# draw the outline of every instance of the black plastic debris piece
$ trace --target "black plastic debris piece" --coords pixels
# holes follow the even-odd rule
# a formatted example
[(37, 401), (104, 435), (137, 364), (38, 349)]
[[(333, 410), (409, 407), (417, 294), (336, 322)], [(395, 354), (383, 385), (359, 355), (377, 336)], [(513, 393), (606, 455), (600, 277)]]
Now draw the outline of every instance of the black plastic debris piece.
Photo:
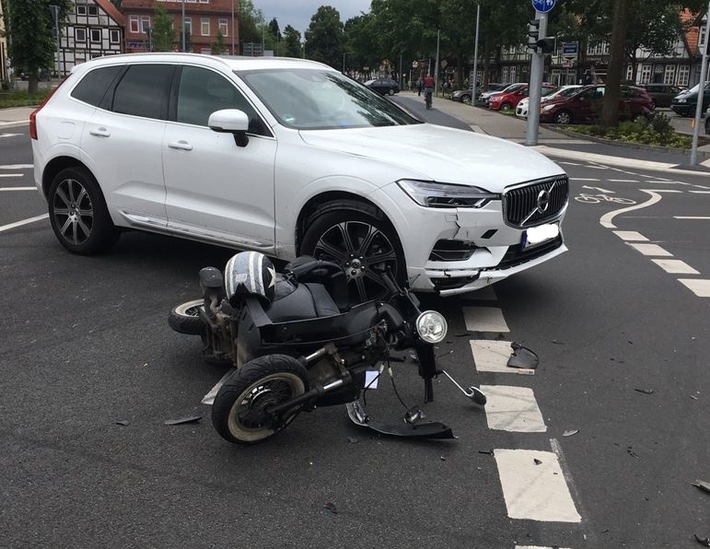
[(491, 450), (479, 450), (478, 453), (481, 454), (489, 455), (493, 455), (493, 451)]
[(565, 345), (565, 343), (561, 341), (555, 339), (551, 341), (551, 342), (556, 345)]
[(710, 539), (708, 538), (702, 538), (700, 537), (696, 534), (694, 534), (695, 538), (696, 541), (701, 545), (708, 547), (710, 547)]
[(201, 416), (190, 416), (171, 420), (167, 420), (163, 423), (170, 426), (175, 425), (194, 423), (197, 423), (202, 419)]
[(696, 482), (692, 484), (704, 492), (710, 493), (710, 483), (700, 480), (696, 480)]
[(537, 368), (539, 360), (537, 355), (531, 350), (515, 342), (511, 342), (511, 347), (513, 351), (507, 363), (508, 367), (527, 369), (533, 369)]
[(348, 437), (348, 442), (352, 444), (357, 444), (359, 441), (359, 439), (355, 437)]
[(568, 430), (564, 432), (562, 436), (565, 437), (573, 436), (574, 435), (578, 433), (580, 431), (577, 429), (571, 429), (573, 430)]
[(631, 446), (630, 446), (628, 447), (627, 448), (627, 453), (632, 457), (636, 458), (640, 457), (636, 454)]
[(338, 514), (338, 512), (337, 508), (335, 504), (331, 502), (327, 502), (324, 506), (324, 508), (334, 514)]
[(534, 461), (535, 465), (539, 465), (542, 464), (542, 461), (536, 458), (534, 458)]
[(635, 391), (643, 394), (647, 394), (649, 395), (654, 393), (654, 391), (653, 389), (645, 388), (635, 388)]
[(130, 422), (127, 420), (119, 420), (115, 422), (118, 425), (124, 426), (128, 426)]

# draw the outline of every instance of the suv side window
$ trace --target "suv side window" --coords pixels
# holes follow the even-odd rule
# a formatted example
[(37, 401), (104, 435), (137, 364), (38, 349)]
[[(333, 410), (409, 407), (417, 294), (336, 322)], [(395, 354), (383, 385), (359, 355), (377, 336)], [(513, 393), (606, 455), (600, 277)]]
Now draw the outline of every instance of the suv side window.
[(249, 119), (249, 132), (261, 135), (270, 135), (264, 124), (252, 106), (234, 85), (220, 74), (204, 68), (189, 66), (184, 66), (181, 72), (177, 97), (176, 121), (179, 122), (207, 127), (210, 114), (221, 109), (238, 109), (246, 113)]
[(104, 96), (116, 77), (124, 68), (120, 65), (103, 67), (91, 71), (87, 73), (73, 90), (70, 95), (74, 98), (94, 106), (99, 106)]
[(150, 65), (131, 65), (117, 85), (114, 94), (112, 108), (113, 112), (157, 119), (167, 119), (167, 102), (174, 66), (166, 64), (152, 64)]

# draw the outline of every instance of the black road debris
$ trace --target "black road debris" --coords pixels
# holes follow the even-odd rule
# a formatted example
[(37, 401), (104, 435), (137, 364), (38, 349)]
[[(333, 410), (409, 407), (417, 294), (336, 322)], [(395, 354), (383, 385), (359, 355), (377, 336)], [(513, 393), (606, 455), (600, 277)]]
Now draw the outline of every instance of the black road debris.
[(654, 391), (653, 389), (645, 388), (636, 388), (635, 391), (643, 394), (647, 394), (649, 395), (654, 393)]
[(567, 437), (572, 436), (578, 433), (580, 431), (577, 429), (570, 429), (572, 430), (567, 430), (563, 433), (562, 437)]
[(695, 486), (704, 492), (710, 493), (710, 483), (700, 480), (696, 480), (696, 482), (692, 485)]
[(708, 538), (703, 538), (699, 537), (696, 533), (695, 535), (694, 533), (695, 539), (699, 544), (704, 546), (706, 547), (710, 547), (710, 539)]
[(163, 423), (170, 426), (193, 423), (197, 423), (202, 419), (201, 416), (189, 416), (187, 417), (180, 418), (178, 419), (167, 420)]
[(533, 369), (537, 368), (539, 361), (538, 356), (530, 349), (521, 345), (516, 342), (511, 342), (511, 347), (513, 351), (507, 363), (508, 367), (527, 369)]

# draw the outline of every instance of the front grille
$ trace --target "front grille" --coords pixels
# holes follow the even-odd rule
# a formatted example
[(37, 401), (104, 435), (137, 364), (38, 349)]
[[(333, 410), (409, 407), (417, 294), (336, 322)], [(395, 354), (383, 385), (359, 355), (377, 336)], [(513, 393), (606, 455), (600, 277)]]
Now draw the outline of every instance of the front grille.
[(540, 224), (556, 218), (567, 204), (569, 192), (569, 184), (566, 175), (557, 178), (536, 182), (509, 190), (503, 194), (503, 205), (506, 224), (516, 227), (528, 227)]
[(456, 240), (451, 240), (443, 239), (436, 242), (429, 257), (429, 261), (464, 261), (469, 259), (477, 248), (474, 244), (467, 242)]

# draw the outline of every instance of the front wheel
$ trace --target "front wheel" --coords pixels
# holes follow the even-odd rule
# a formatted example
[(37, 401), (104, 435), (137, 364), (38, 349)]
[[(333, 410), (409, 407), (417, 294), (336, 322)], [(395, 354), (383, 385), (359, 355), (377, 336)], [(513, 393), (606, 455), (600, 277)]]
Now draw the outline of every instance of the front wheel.
[(569, 124), (572, 122), (572, 117), (570, 113), (566, 111), (562, 111), (556, 114), (554, 119), (556, 124), (560, 124), (564, 125)]
[(289, 401), (304, 394), (308, 389), (307, 372), (300, 362), (291, 356), (274, 354), (262, 356), (250, 361), (231, 375), (220, 388), (214, 400), (212, 411), (212, 422), (219, 435), (231, 442), (241, 444), (252, 444), (260, 442), (274, 435), (289, 425), (298, 414), (300, 409), (290, 411), (278, 418), (269, 413), (269, 408)]
[(68, 250), (79, 255), (91, 255), (107, 251), (114, 245), (118, 238), (119, 234), (111, 219), (99, 185), (94, 176), (84, 167), (70, 167), (61, 171), (54, 177), (48, 193), (49, 215), (51, 225), (57, 239)]
[(173, 330), (179, 333), (189, 335), (202, 335), (205, 331), (205, 325), (199, 315), (200, 310), (204, 308), (204, 300), (198, 299), (181, 304), (173, 308), (168, 318), (168, 324)]
[(380, 210), (368, 205), (350, 201), (344, 201), (324, 205), (309, 218), (300, 248), (300, 254), (334, 262), (340, 265), (346, 273), (349, 302), (354, 304), (389, 296), (389, 290), (383, 276), (387, 271), (399, 282), (406, 282), (406, 269), (403, 251), (395, 230)]

